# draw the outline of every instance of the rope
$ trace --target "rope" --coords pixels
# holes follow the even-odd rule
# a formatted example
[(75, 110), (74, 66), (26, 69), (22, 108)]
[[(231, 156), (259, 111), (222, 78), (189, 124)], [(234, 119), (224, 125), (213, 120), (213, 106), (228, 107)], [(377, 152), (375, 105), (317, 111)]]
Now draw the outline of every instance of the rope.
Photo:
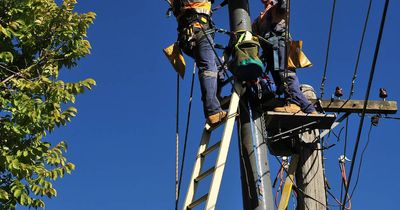
[(362, 37), (361, 40), (358, 52), (357, 59), (355, 67), (353, 76), (350, 90), (349, 99), (350, 100), (354, 93), (354, 89), (355, 81), (357, 77), (357, 75), (359, 63), (361, 52), (363, 45), (364, 40), (367, 27), (370, 13), (371, 10), (372, 0), (370, 0), (369, 4), (365, 21), (363, 29)]
[(177, 74), (177, 87), (176, 110), (176, 149), (175, 160), (176, 158), (175, 167), (175, 189), (176, 195), (175, 206), (175, 210), (177, 210), (177, 208), (179, 197), (179, 186), (178, 182), (179, 172), (179, 111), (180, 85), (179, 74)]
[(194, 63), (193, 71), (192, 76), (191, 87), (189, 100), (188, 111), (186, 127), (183, 152), (182, 158), (181, 171), (179, 178), (178, 187), (177, 197), (175, 206), (175, 210), (178, 210), (178, 206), (180, 194), (180, 189), (183, 175), (184, 169), (184, 165), (186, 153), (187, 144), (188, 134), (190, 122), (191, 110), (193, 94), (194, 84), (195, 73), (196, 67), (196, 63)]
[[(343, 154), (345, 158), (347, 153), (347, 148), (348, 132), (348, 126), (349, 120), (347, 117), (346, 121), (345, 138), (344, 146), (344, 150)], [(344, 199), (343, 198), (342, 195), (343, 197), (343, 181), (342, 179), (341, 185), (340, 200)]]
[[(285, 22), (286, 26), (285, 39), (285, 53), (284, 64), (285, 69), (284, 76), (284, 88), (285, 88), (287, 93), (289, 93), (287, 84), (288, 70), (288, 64), (289, 46), (289, 40), (290, 22), (290, 0), (287, 0), (286, 11)], [(289, 94), (291, 98), (293, 94)]]
[(286, 6), (285, 25), (286, 23), (285, 42), (285, 50), (284, 65), (283, 86), (285, 95), (291, 99), (295, 98), (294, 97), (291, 91), (289, 91), (289, 88), (287, 84), (288, 70), (288, 60), (289, 50), (290, 26), (290, 0), (287, 0)]
[(331, 16), (330, 27), (328, 38), (328, 42), (327, 46), (325, 62), (323, 78), (322, 79), (321, 86), (320, 91), (321, 89), (321, 94), (320, 98), (323, 98), (325, 89), (325, 84), (327, 77), (326, 79), (327, 72), (327, 68), (328, 64), (329, 54), (331, 39), (333, 25), (334, 19), (335, 10), (336, 4), (336, 0), (334, 0), (333, 3)]
[[(346, 188), (345, 195), (347, 194), (350, 186), (353, 171), (359, 144), (360, 139), (363, 127), (364, 120), (365, 116), (366, 113), (365, 113), (369, 97), (373, 79), (375, 71), (375, 68), (379, 51), (384, 27), (389, 1), (390, 0), (386, 0), (383, 13), (378, 36), (372, 65), (366, 93), (365, 100), (359, 127), (355, 146), (353, 154), (353, 161), (352, 161), (349, 175), (348, 184), (345, 188)], [(342, 207), (342, 210), (344, 210), (344, 207)]]

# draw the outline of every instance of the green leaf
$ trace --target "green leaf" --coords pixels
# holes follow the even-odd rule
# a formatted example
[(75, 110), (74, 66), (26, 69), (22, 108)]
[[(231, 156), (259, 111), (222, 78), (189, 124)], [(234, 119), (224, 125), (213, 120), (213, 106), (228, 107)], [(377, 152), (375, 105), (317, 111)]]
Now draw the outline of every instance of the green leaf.
[(22, 190), (20, 189), (16, 189), (13, 194), (14, 197), (19, 198), (21, 196)]
[(0, 55), (0, 61), (3, 62), (8, 63), (12, 63), (14, 59), (14, 57), (12, 53), (10, 52), (1, 52)]

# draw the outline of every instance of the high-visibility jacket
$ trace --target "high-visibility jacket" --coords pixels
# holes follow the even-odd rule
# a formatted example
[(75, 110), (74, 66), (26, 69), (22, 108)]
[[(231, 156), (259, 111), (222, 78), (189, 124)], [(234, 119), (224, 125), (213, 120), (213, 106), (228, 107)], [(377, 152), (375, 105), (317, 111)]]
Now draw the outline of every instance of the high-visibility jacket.
[(211, 13), (211, 7), (212, 1), (206, 0), (171, 0), (175, 14), (178, 17), (185, 13), (187, 11), (192, 11), (199, 14), (203, 14), (210, 15)]

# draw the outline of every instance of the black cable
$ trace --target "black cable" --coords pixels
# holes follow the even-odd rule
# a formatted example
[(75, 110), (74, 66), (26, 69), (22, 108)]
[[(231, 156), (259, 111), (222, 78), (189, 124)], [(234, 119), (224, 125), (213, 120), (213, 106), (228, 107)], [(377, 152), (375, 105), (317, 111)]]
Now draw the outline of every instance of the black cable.
[[(360, 139), (363, 127), (364, 120), (366, 112), (367, 105), (369, 97), (373, 79), (375, 71), (375, 68), (379, 52), (384, 26), (389, 2), (389, 0), (386, 0), (383, 12), (378, 36), (372, 65), (366, 93), (365, 100), (359, 127), (355, 146), (353, 154), (352, 159), (349, 176), (348, 183), (346, 187), (345, 194), (343, 194), (347, 196), (350, 185), (355, 162), (359, 144)], [(342, 202), (345, 206), (344, 200), (345, 201), (346, 196), (343, 196), (345, 197)], [(342, 210), (344, 210), (344, 207), (342, 207)]]
[(357, 177), (354, 187), (350, 196), (351, 199), (355, 191), (358, 184), (359, 179), (362, 165), (363, 159), (364, 154), (369, 144), (371, 138), (370, 137), (373, 125), (371, 122), (370, 128), (368, 134), (368, 138), (366, 144), (367, 145), (365, 145), (360, 158), (360, 162), (359, 164)]
[(192, 77), (190, 95), (189, 100), (188, 111), (186, 127), (185, 135), (183, 152), (182, 159), (180, 174), (179, 179), (178, 187), (178, 191), (176, 203), (175, 210), (177, 210), (179, 201), (180, 193), (180, 189), (183, 175), (184, 165), (185, 160), (187, 143), (189, 127), (190, 123), (191, 110), (193, 94), (194, 85), (194, 81), (196, 66), (196, 62), (194, 65)]
[(336, 4), (336, 0), (333, 0), (332, 12), (331, 13), (330, 28), (328, 38), (327, 48), (326, 53), (325, 64), (324, 68), (324, 72), (321, 84), (321, 89), (320, 87), (321, 93), (320, 99), (321, 98), (323, 98), (325, 87), (325, 82), (327, 78), (326, 79), (327, 70), (329, 55), (330, 46), (331, 40), (332, 31), (333, 27), (334, 17)]
[(350, 100), (354, 93), (354, 89), (355, 81), (357, 77), (358, 68), (360, 59), (360, 57), (363, 45), (364, 40), (367, 27), (370, 13), (372, 4), (372, 0), (370, 0), (369, 4), (365, 21), (363, 29), (362, 37), (361, 39), (359, 48), (357, 58), (353, 75), (350, 91), (349, 98)]
[[(325, 207), (326, 207), (328, 206), (315, 198), (309, 195), (299, 188), (291, 177), (289, 176), (286, 177), (290, 177), (289, 178), (293, 185), (293, 187), (303, 194), (303, 196), (308, 198), (320, 204)], [(277, 156), (274, 156), (278, 162), (280, 165), (281, 163), (281, 162)], [(286, 174), (290, 174), (289, 173), (287, 169), (283, 167), (283, 171), (284, 170)], [(300, 162), (300, 159), (299, 160)]]

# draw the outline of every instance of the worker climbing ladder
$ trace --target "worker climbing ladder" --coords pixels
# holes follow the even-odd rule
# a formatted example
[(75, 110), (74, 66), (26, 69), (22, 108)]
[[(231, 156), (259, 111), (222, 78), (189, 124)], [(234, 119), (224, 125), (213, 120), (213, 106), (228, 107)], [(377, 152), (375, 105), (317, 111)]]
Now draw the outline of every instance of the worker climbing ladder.
[[(207, 201), (205, 208), (207, 210), (213, 210), (215, 208), (226, 161), (230, 143), (235, 121), (238, 114), (238, 108), (240, 97), (244, 90), (243, 89), (241, 83), (236, 82), (231, 97), (228, 113), (226, 118), (224, 121), (217, 125), (212, 126), (206, 123), (204, 128), (196, 158), (189, 186), (184, 203), (184, 210), (192, 209), (203, 202)], [(213, 173), (213, 176), (208, 193), (199, 198), (195, 199), (198, 184), (203, 179)], [(219, 153), (216, 160), (215, 166), (203, 172), (202, 171), (204, 160), (206, 156), (218, 148), (219, 148)], [(212, 132), (218, 127), (223, 125), (224, 128), (221, 140), (210, 147), (209, 144)]]

